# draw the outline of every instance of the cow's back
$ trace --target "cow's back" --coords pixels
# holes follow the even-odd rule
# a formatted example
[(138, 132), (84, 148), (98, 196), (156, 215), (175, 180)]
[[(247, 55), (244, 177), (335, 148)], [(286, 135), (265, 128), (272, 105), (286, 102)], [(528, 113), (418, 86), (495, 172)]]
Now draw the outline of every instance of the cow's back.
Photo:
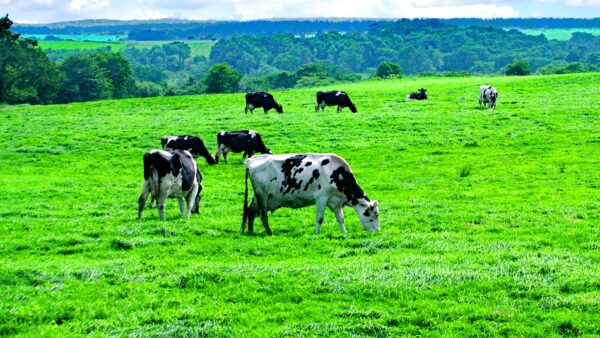
[(343, 193), (339, 190), (335, 183), (331, 183), (336, 170), (351, 174), (351, 170), (348, 164), (340, 157), (334, 154), (324, 154), (308, 153), (306, 154), (260, 155), (247, 160), (246, 164), (255, 192), (269, 196), (269, 209), (274, 210), (281, 206), (300, 207), (313, 204), (318, 197), (323, 195), (344, 197)]

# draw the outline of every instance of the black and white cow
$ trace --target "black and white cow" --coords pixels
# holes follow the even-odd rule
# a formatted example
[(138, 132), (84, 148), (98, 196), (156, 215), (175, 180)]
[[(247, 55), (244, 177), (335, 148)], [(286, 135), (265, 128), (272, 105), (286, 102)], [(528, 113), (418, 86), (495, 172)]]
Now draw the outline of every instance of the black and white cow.
[(267, 92), (262, 91), (258, 92), (248, 93), (245, 95), (246, 101), (245, 114), (249, 110), (252, 114), (254, 109), (262, 107), (265, 114), (271, 109), (275, 109), (279, 113), (283, 113), (282, 105), (277, 103), (272, 95)]
[(186, 150), (190, 152), (194, 157), (200, 156), (204, 157), (209, 165), (212, 165), (216, 163), (215, 159), (209, 152), (204, 144), (203, 140), (197, 136), (185, 135), (180, 136), (165, 136), (161, 138), (161, 144), (164, 150), (168, 151), (179, 150)]
[[(346, 232), (342, 207), (349, 205), (355, 209), (364, 228), (368, 231), (380, 231), (378, 201), (370, 201), (358, 184), (353, 175), (349, 164), (342, 158), (334, 154), (324, 154), (308, 153), (307, 154), (261, 155), (253, 157), (246, 161), (246, 185), (242, 226), (243, 232), (247, 221), (249, 232), (253, 232), (253, 224), (256, 216), (260, 216), (267, 234), (272, 235), (268, 222), (267, 212), (276, 210), (282, 207), (299, 208), (316, 204), (316, 234), (320, 233), (320, 227), (323, 222), (325, 208), (328, 207), (335, 215), (341, 231)], [(249, 177), (254, 191), (253, 200), (248, 208), (248, 179)]]
[(408, 99), (421, 100), (425, 100), (427, 99), (427, 95), (424, 93), (428, 90), (426, 89), (421, 88), (418, 92), (414, 92), (409, 94), (406, 98)]
[(227, 156), (228, 152), (232, 152), (236, 153), (243, 152), (242, 160), (246, 157), (252, 157), (257, 152), (264, 154), (270, 154), (270, 150), (265, 146), (259, 133), (253, 130), (243, 130), (239, 131), (232, 131), (230, 132), (224, 131), (217, 133), (217, 152), (215, 156), (217, 164), (221, 155), (227, 164)]
[[(157, 207), (161, 219), (165, 221), (164, 208), (165, 202), (168, 197), (178, 198), (181, 215), (185, 215), (189, 218), (192, 212), (198, 212), (198, 208), (200, 199), (200, 193), (202, 189), (201, 183), (202, 177), (194, 160), (190, 152), (183, 150), (177, 150), (170, 152), (155, 149), (143, 155), (144, 169), (144, 181), (141, 193), (138, 202), (138, 219), (141, 219), (145, 202), (150, 194), (157, 202)], [(184, 197), (187, 204), (186, 208), (183, 201)]]
[(485, 109), (486, 103), (488, 104), (490, 109), (494, 109), (496, 107), (496, 103), (498, 95), (498, 93), (495, 87), (487, 85), (482, 85), (484, 86), (480, 86), (479, 104), (481, 107), (482, 103)]
[(320, 91), (316, 93), (317, 102), (315, 106), (315, 112), (324, 111), (326, 106), (338, 105), (337, 112), (341, 112), (344, 107), (349, 107), (352, 112), (355, 113), (357, 112), (357, 108), (352, 102), (346, 92), (334, 90), (335, 91), (328, 91), (326, 92)]

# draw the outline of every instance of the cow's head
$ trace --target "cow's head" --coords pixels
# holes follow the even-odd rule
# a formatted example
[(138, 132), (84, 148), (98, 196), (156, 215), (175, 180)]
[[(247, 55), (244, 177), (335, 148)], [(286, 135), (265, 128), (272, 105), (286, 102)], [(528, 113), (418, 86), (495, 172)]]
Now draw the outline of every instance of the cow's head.
[(355, 208), (358, 213), (360, 221), (366, 231), (379, 231), (380, 229), (379, 215), (378, 200), (370, 201), (365, 198), (359, 202), (359, 203)]
[(350, 109), (352, 113), (356, 113), (357, 111), (357, 110), (356, 106), (352, 103), (350, 103), (349, 108)]
[(497, 96), (498, 98), (498, 93), (495, 91), (491, 91), (490, 96), (490, 108), (495, 108), (496, 104)]
[(428, 90), (423, 88), (422, 88), (420, 90), (419, 88), (419, 92), (422, 93), (420, 94), (424, 96), (426, 91)]
[(276, 104), (275, 108), (277, 112), (281, 114), (283, 113), (283, 109), (281, 104)]

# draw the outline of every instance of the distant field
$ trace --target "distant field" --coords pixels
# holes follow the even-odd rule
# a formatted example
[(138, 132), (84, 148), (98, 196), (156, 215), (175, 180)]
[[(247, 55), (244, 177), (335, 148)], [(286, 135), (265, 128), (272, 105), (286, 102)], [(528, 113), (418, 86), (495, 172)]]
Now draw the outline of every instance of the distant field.
[(64, 40), (85, 41), (103, 42), (112, 41), (117, 41), (126, 39), (128, 35), (116, 35), (94, 34), (74, 34), (70, 35), (62, 34), (22, 34), (23, 37), (28, 38), (32, 38), (40, 41), (45, 39), (49, 35), (57, 37)]
[[(553, 76), (443, 78), (407, 78), (273, 92), (285, 112), (245, 114), (243, 93), (117, 100), (42, 106), (0, 106), (0, 293), (0, 336), (39, 337), (476, 337), (600, 337), (600, 110), (600, 73)], [(367, 196), (380, 201), (381, 233), (364, 232), (352, 207), (345, 208), (347, 234), (341, 233), (331, 212), (327, 210), (321, 234), (315, 236), (315, 207), (278, 210), (268, 216), (275, 236), (266, 236), (258, 220), (255, 236), (240, 233), (245, 176), (240, 154), (229, 154), (229, 164), (208, 165), (202, 158), (198, 163), (204, 177), (200, 214), (187, 219), (180, 217), (176, 199), (166, 202), (166, 222), (159, 221), (157, 209), (145, 209), (142, 221), (137, 221), (137, 202), (143, 178), (142, 156), (148, 149), (159, 147), (162, 135), (193, 134), (201, 136), (214, 154), (217, 131), (247, 129), (259, 130), (267, 146), (275, 153), (334, 152), (347, 159)], [(359, 108), (356, 114), (331, 107), (320, 113), (313, 112), (317, 89), (345, 89)], [(480, 84), (494, 84), (500, 92), (497, 110), (479, 108), (477, 101)], [(421, 87), (428, 89), (427, 101), (406, 101), (404, 95)], [(566, 95), (584, 91), (586, 96)]]
[(574, 32), (580, 32), (589, 33), (595, 35), (600, 35), (600, 28), (592, 29), (577, 28), (575, 29), (518, 29), (522, 32), (529, 35), (537, 35), (544, 34), (548, 39), (563, 40), (569, 40)]
[[(46, 41), (42, 40), (38, 42), (42, 49), (67, 50), (75, 50), (94, 49), (109, 46), (113, 52), (117, 52), (122, 48), (126, 46), (131, 45), (141, 48), (151, 48), (152, 46), (161, 45), (171, 42), (172, 41), (131, 41), (109, 42), (85, 41)], [(191, 49), (192, 57), (199, 55), (208, 57), (212, 46), (217, 42), (213, 41), (185, 41), (185, 43), (189, 45)]]

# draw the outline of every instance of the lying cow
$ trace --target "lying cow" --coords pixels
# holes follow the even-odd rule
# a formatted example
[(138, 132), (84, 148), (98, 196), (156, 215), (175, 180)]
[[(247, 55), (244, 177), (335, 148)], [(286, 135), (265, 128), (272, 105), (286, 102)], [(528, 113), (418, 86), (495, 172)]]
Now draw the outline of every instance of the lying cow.
[(341, 112), (344, 107), (349, 107), (352, 112), (355, 113), (357, 112), (357, 108), (352, 102), (346, 92), (340, 91), (329, 91), (327, 92), (319, 91), (316, 96), (317, 98), (317, 102), (315, 106), (315, 112), (324, 111), (326, 106), (338, 105), (337, 112)]
[(161, 144), (164, 150), (168, 151), (179, 150), (186, 150), (190, 152), (194, 157), (200, 156), (204, 157), (209, 165), (212, 165), (216, 163), (215, 159), (209, 152), (205, 146), (203, 140), (196, 136), (185, 135), (181, 136), (165, 136), (161, 138)]
[(259, 133), (253, 130), (243, 130), (239, 131), (234, 131), (230, 132), (222, 131), (217, 134), (217, 152), (215, 156), (217, 164), (221, 155), (227, 164), (227, 156), (228, 152), (232, 152), (236, 153), (243, 152), (242, 160), (246, 157), (252, 157), (257, 152), (264, 154), (270, 154), (270, 150), (265, 146)]
[[(164, 209), (165, 200), (169, 197), (173, 197), (178, 199), (181, 214), (185, 215), (189, 218), (192, 212), (198, 212), (202, 178), (195, 162), (190, 152), (183, 150), (177, 150), (170, 152), (159, 150), (152, 150), (143, 156), (144, 167), (144, 181), (141, 193), (138, 202), (138, 219), (142, 219), (141, 218), (145, 202), (150, 194), (157, 202), (157, 207), (161, 220), (165, 220)], [(185, 197), (187, 204), (187, 209), (182, 201)]]
[(246, 101), (245, 113), (247, 113), (249, 109), (252, 114), (254, 109), (262, 107), (265, 114), (271, 109), (275, 109), (279, 113), (283, 113), (282, 105), (276, 102), (271, 94), (267, 92), (262, 91), (260, 92), (247, 93), (245, 97)]
[(426, 89), (421, 88), (418, 92), (414, 92), (409, 94), (406, 98), (408, 99), (421, 100), (425, 100), (427, 99), (427, 95), (424, 93), (428, 90)]
[[(249, 232), (253, 232), (253, 225), (255, 217), (259, 215), (267, 234), (272, 235), (268, 222), (267, 212), (283, 207), (299, 208), (316, 204), (316, 234), (320, 233), (320, 227), (323, 222), (325, 208), (328, 207), (335, 215), (341, 231), (346, 232), (342, 207), (349, 204), (355, 209), (364, 228), (368, 231), (380, 230), (378, 201), (370, 201), (358, 184), (353, 175), (349, 164), (342, 158), (334, 154), (321, 154), (309, 153), (292, 155), (262, 155), (251, 158), (246, 161), (246, 185), (242, 226), (243, 232), (247, 221)], [(248, 208), (248, 176), (254, 190), (254, 197)]]
[(484, 85), (480, 87), (479, 104), (481, 107), (482, 103), (485, 109), (486, 103), (488, 104), (490, 109), (494, 109), (496, 107), (496, 103), (498, 95), (496, 88), (488, 85)]

